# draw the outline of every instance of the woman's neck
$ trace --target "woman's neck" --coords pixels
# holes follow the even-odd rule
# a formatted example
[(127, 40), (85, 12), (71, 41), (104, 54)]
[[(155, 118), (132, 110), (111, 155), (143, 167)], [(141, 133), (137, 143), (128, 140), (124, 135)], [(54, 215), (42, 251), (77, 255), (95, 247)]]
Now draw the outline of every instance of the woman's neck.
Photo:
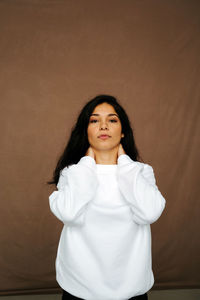
[(107, 164), (105, 165), (113, 164), (117, 164), (117, 150), (119, 149), (112, 149), (114, 150), (104, 151), (99, 151), (95, 150), (95, 158), (96, 164)]

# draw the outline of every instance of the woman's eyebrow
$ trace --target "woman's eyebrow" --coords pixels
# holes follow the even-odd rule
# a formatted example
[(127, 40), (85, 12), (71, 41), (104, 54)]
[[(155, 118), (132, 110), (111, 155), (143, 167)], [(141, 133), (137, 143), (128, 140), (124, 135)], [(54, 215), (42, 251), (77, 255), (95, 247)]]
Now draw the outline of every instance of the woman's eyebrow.
[[(114, 113), (110, 113), (110, 114), (107, 115), (110, 116), (117, 116), (118, 118), (118, 115)], [(99, 116), (99, 114), (91, 114), (91, 116)]]

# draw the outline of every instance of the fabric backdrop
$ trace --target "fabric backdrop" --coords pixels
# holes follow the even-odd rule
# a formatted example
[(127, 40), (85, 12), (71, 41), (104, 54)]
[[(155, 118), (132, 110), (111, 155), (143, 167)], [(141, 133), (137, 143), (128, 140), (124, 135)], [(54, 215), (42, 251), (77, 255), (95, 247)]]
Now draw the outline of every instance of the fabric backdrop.
[(134, 132), (137, 145), (144, 161), (154, 168), (157, 184), (167, 202), (165, 210), (159, 220), (152, 225), (152, 243), (153, 269), (155, 277), (154, 289), (191, 288), (200, 287), (199, 193), (199, 162), (198, 158), (200, 142), (198, 133), (199, 125), (200, 71), (200, 0), (195, 0), (55, 0), (0, 0), (0, 87), (1, 169), (1, 184), (0, 191), (1, 203), (0, 294), (16, 294), (60, 291), (55, 276), (55, 258), (62, 225), (50, 212), (48, 198), (56, 186), (48, 186), (45, 182), (51, 179), (56, 162), (66, 143), (71, 130), (82, 107), (88, 100), (100, 93), (115, 95), (128, 113)]

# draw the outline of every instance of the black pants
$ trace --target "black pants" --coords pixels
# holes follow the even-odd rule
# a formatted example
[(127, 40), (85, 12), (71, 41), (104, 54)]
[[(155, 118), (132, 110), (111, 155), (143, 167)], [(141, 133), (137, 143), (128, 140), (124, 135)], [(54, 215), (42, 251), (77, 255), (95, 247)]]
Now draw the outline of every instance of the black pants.
[[(67, 292), (68, 291), (63, 290), (62, 300), (69, 300), (67, 299), (78, 300), (76, 299), (80, 300), (84, 300), (84, 299), (76, 297)], [(140, 300), (148, 300), (148, 296), (146, 292), (145, 294), (144, 294), (130, 298), (129, 300), (135, 300), (133, 299)]]

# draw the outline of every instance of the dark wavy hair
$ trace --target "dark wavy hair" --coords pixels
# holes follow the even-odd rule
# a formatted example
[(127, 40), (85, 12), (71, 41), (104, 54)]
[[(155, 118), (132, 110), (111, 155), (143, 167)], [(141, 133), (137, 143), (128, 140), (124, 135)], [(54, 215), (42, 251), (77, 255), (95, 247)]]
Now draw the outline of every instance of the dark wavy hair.
[(77, 164), (82, 157), (85, 156), (86, 152), (90, 145), (88, 141), (87, 130), (90, 116), (94, 110), (96, 106), (105, 102), (112, 105), (118, 115), (121, 122), (122, 128), (122, 132), (124, 133), (124, 137), (121, 139), (121, 143), (126, 153), (132, 160), (137, 161), (143, 161), (139, 154), (138, 150), (136, 146), (133, 134), (133, 130), (131, 127), (129, 119), (125, 111), (119, 103), (116, 98), (110, 95), (98, 95), (87, 103), (82, 109), (78, 117), (76, 124), (72, 128), (71, 135), (63, 152), (58, 160), (56, 167), (53, 173), (53, 177), (52, 181), (48, 181), (47, 184), (53, 184), (57, 185), (59, 178), (61, 170), (68, 166), (73, 164)]

